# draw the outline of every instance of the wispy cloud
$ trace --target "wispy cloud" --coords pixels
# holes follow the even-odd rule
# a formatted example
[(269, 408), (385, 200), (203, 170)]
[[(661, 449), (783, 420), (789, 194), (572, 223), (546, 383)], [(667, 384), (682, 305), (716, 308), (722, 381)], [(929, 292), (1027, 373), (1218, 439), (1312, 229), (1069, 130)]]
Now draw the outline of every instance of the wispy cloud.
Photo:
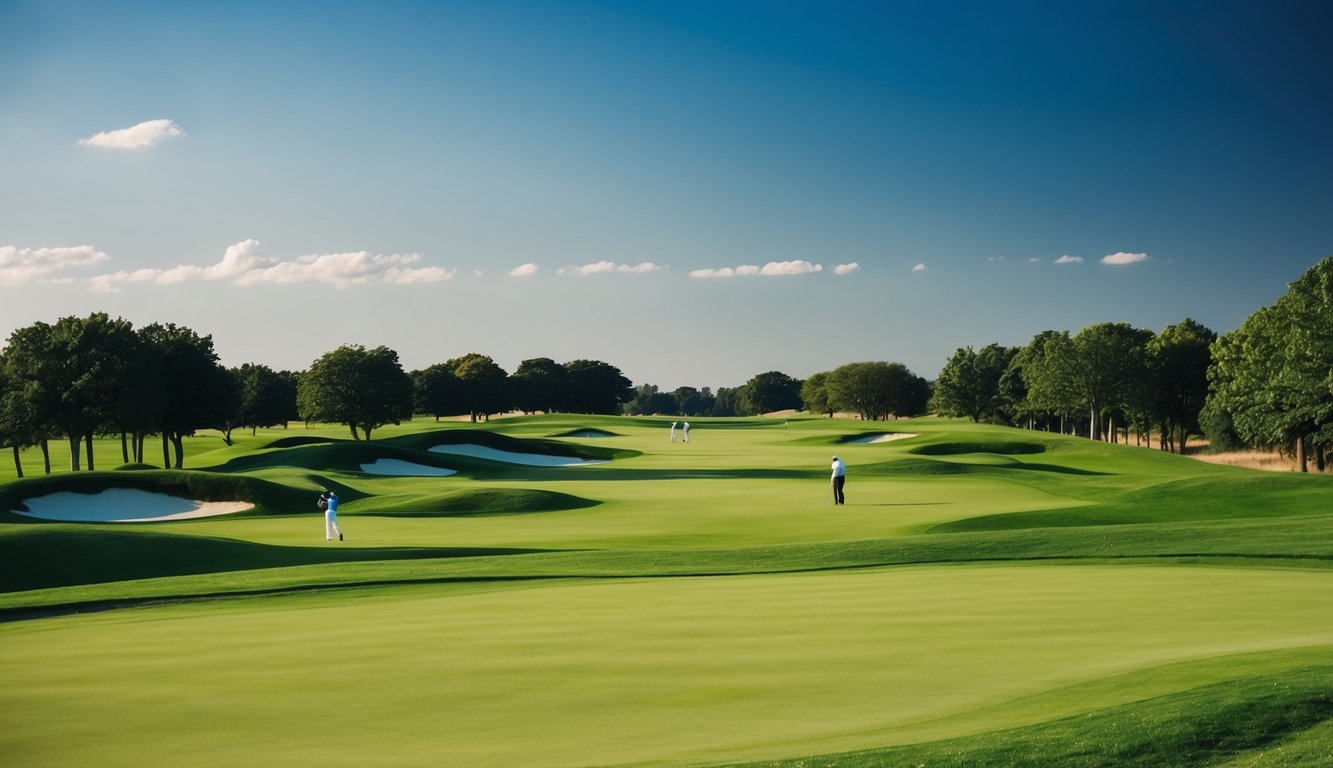
[(1119, 252), (1102, 257), (1100, 263), (1111, 265), (1125, 265), (1143, 262), (1148, 260), (1148, 255), (1145, 253), (1136, 253)]
[(170, 119), (157, 119), (139, 123), (131, 127), (98, 133), (78, 141), (79, 145), (103, 148), (136, 150), (153, 146), (167, 139), (185, 135), (184, 130)]
[(834, 274), (839, 276), (846, 275), (859, 270), (859, 263), (853, 261), (852, 263), (836, 265), (833, 268)]
[(1062, 265), (1065, 264), (1072, 264), (1083, 263), (1084, 261), (1083, 257), (1073, 256), (1066, 254), (1056, 259), (1054, 263)]
[(750, 265), (744, 265), (736, 267), (708, 268), (694, 270), (689, 273), (689, 277), (702, 278), (725, 278), (743, 276), (788, 276), (820, 272), (824, 269), (821, 265), (802, 260), (792, 260), (780, 262), (768, 262), (762, 267)]
[(210, 266), (182, 265), (166, 269), (150, 268), (104, 274), (88, 279), (93, 291), (116, 293), (126, 283), (143, 283), (170, 285), (196, 280), (212, 281), (227, 280), (237, 285), (317, 283), (339, 287), (368, 284), (406, 284), (432, 282), (452, 279), (457, 271), (434, 267), (411, 267), (422, 258), (417, 254), (397, 254), (383, 255), (364, 252), (310, 255), (286, 262), (259, 254), (259, 242), (250, 239), (229, 247), (220, 261)]
[(30, 249), (9, 245), (0, 247), (0, 285), (21, 285), (32, 281), (59, 282), (68, 278), (51, 278), (47, 276), (66, 269), (92, 266), (110, 259), (106, 254), (88, 245)]
[(644, 262), (636, 265), (618, 264), (606, 260), (579, 266), (572, 266), (559, 269), (557, 273), (579, 276), (585, 276), (603, 273), (646, 273), (658, 271), (664, 268), (651, 262)]
[(1029, 264), (1030, 263), (1039, 263), (1043, 260), (1037, 257), (1031, 257), (1027, 260)]
[(530, 277), (536, 275), (540, 269), (536, 263), (527, 263), (511, 269), (508, 274), (512, 277)]
[(912, 272), (923, 272), (927, 270), (926, 264), (922, 263), (916, 263), (912, 268)]

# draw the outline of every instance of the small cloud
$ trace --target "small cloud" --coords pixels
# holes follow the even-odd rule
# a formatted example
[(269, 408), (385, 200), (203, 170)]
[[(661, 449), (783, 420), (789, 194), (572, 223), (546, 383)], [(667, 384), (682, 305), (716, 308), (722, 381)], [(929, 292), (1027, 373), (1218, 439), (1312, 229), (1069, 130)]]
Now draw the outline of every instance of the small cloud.
[(577, 266), (572, 266), (559, 269), (557, 273), (579, 276), (587, 276), (595, 274), (612, 272), (625, 273), (645, 273), (659, 271), (662, 267), (651, 262), (646, 262), (635, 265), (616, 264), (610, 261), (603, 261)]
[(992, 256), (987, 258), (987, 262), (1000, 262), (1005, 261), (1005, 256)]
[(852, 273), (853, 272), (859, 270), (859, 263), (855, 262), (846, 264), (836, 265), (833, 268), (834, 274), (840, 276)]
[(115, 294), (124, 283), (145, 283), (171, 285), (193, 280), (229, 280), (233, 285), (280, 284), (315, 282), (339, 287), (373, 283), (398, 285), (434, 282), (452, 279), (457, 271), (436, 267), (414, 267), (421, 257), (416, 254), (397, 254), (383, 255), (360, 252), (304, 256), (294, 261), (285, 262), (259, 255), (259, 243), (251, 238), (228, 248), (218, 263), (208, 266), (183, 265), (166, 269), (148, 268), (99, 275), (88, 280), (93, 291)]
[(534, 263), (527, 263), (511, 269), (508, 274), (512, 277), (530, 277), (536, 275), (540, 268)]
[(91, 266), (110, 259), (106, 254), (88, 245), (30, 249), (9, 245), (0, 247), (0, 285), (21, 285), (29, 282), (54, 280), (47, 275), (67, 269)]
[(788, 276), (820, 272), (824, 269), (821, 265), (802, 260), (794, 260), (781, 262), (768, 262), (762, 267), (751, 265), (742, 265), (734, 268), (730, 267), (697, 269), (690, 272), (688, 276), (698, 278), (724, 278), (746, 276)]
[(1064, 264), (1074, 264), (1083, 263), (1084, 261), (1083, 257), (1073, 256), (1066, 254), (1056, 259), (1054, 263), (1063, 265)]
[(182, 128), (169, 119), (157, 119), (139, 123), (132, 127), (97, 133), (90, 137), (78, 140), (79, 145), (103, 148), (136, 150), (153, 146), (167, 139), (185, 135)]
[(916, 263), (912, 268), (912, 272), (923, 272), (927, 270), (926, 264), (922, 263)]
[(1125, 265), (1143, 262), (1149, 259), (1147, 253), (1136, 253), (1119, 252), (1102, 257), (1100, 263), (1111, 265)]
[(1041, 259), (1037, 257), (1031, 257), (1027, 260), (1028, 262), (1029, 263), (1040, 263)]

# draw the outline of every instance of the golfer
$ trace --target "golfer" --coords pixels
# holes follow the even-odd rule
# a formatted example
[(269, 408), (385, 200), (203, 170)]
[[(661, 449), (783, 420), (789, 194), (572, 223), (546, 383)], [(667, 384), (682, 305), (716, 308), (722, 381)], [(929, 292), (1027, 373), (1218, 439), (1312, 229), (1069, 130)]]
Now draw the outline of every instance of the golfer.
[(689, 438), (690, 425), (687, 421), (683, 423), (683, 441), (688, 444)]
[(845, 482), (845, 474), (846, 470), (844, 462), (835, 455), (832, 458), (832, 471), (831, 482), (834, 498), (835, 505), (844, 505), (845, 503), (843, 490)]
[(674, 443), (676, 440), (677, 422), (673, 421), (670, 430), (670, 441)]
[(336, 533), (339, 542), (343, 540), (343, 535), (340, 530), (337, 523), (337, 509), (339, 498), (336, 492), (329, 491), (326, 495), (321, 495), (321, 500), (325, 502), (326, 540), (331, 541)]

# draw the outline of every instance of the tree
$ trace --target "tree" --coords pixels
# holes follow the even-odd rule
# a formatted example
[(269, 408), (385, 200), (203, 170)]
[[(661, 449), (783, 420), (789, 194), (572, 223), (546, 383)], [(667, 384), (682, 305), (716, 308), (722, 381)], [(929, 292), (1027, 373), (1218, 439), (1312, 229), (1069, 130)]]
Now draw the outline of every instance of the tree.
[(413, 389), (411, 378), (403, 371), (396, 352), (384, 346), (368, 349), (360, 345), (344, 345), (316, 360), (301, 378), (297, 397), (300, 410), (307, 418), (349, 425), (354, 440), (360, 439), (361, 432), (369, 442), (374, 429), (412, 417)]
[(1218, 334), (1189, 318), (1178, 324), (1166, 327), (1147, 343), (1146, 359), (1150, 377), (1152, 397), (1150, 412), (1159, 427), (1163, 449), (1183, 452), (1189, 435), (1200, 431), (1199, 417), (1206, 401), (1208, 390), (1207, 370), (1211, 362), (1210, 348)]
[(283, 375), (264, 365), (247, 363), (231, 372), (239, 387), (240, 402), (236, 418), (236, 424), (250, 427), (253, 435), (259, 426), (266, 427), (286, 423), (295, 408), (295, 391)]
[(813, 413), (825, 413), (832, 419), (834, 410), (830, 403), (830, 397), (827, 387), (828, 372), (818, 372), (808, 377), (802, 382), (800, 396), (806, 411)]
[(1027, 390), (1026, 411), (1033, 414), (1045, 414), (1059, 418), (1059, 432), (1066, 433), (1065, 419), (1083, 407), (1083, 402), (1074, 382), (1073, 370), (1076, 365), (1074, 345), (1068, 332), (1048, 330), (1037, 334), (1015, 360), (1020, 361), (1022, 378)]
[(545, 357), (523, 360), (509, 378), (513, 404), (525, 413), (540, 411), (551, 413), (561, 409), (567, 403), (570, 384), (568, 372), (563, 366), (551, 359)]
[(944, 415), (969, 417), (975, 422), (1000, 419), (1002, 406), (1001, 380), (1019, 349), (990, 344), (975, 352), (969, 347), (959, 348), (944, 366), (935, 384), (933, 405), (936, 411)]
[(827, 384), (831, 406), (836, 410), (856, 411), (864, 420), (886, 420), (890, 414), (907, 415), (922, 412), (930, 395), (928, 382), (914, 374), (901, 363), (875, 362), (848, 363), (828, 373)]
[(20, 453), (21, 449), (31, 444), (32, 438), (32, 430), (29, 423), (29, 414), (24, 406), (18, 386), (7, 374), (4, 355), (0, 355), (0, 447), (7, 447), (11, 449), (16, 472), (18, 478), (24, 477)]
[[(163, 445), (164, 466), (182, 468), (184, 459), (183, 438), (202, 428), (217, 426), (223, 422), (233, 393), (233, 381), (225, 368), (218, 361), (211, 336), (201, 336), (191, 329), (173, 324), (154, 323), (141, 329), (138, 334), (145, 357), (153, 363), (152, 369), (138, 377), (154, 398)], [(174, 461), (167, 445), (174, 447)]]
[(1103, 414), (1112, 409), (1125, 407), (1137, 396), (1136, 387), (1141, 387), (1146, 379), (1145, 348), (1151, 332), (1134, 328), (1124, 323), (1100, 323), (1086, 327), (1073, 337), (1073, 362), (1065, 372), (1089, 412), (1089, 438), (1102, 439)]
[(615, 367), (605, 362), (592, 360), (575, 360), (565, 364), (570, 383), (570, 411), (579, 413), (614, 414), (619, 412), (620, 405), (633, 399), (635, 395), (632, 383)]
[(1208, 371), (1210, 390), (1208, 410), (1215, 421), (1219, 410), (1229, 414), (1234, 428), (1241, 438), (1252, 443), (1288, 445), (1294, 449), (1300, 471), (1307, 471), (1306, 444), (1310, 440), (1316, 449), (1317, 462), (1323, 463), (1323, 453), (1333, 441), (1333, 257), (1328, 257), (1304, 273), (1274, 305), (1255, 311), (1236, 330), (1221, 337), (1211, 346), (1213, 362)]
[(437, 422), (441, 416), (459, 414), (467, 411), (467, 397), (463, 384), (454, 373), (449, 364), (443, 363), (430, 366), (426, 369), (414, 371), (410, 375), (413, 383), (414, 413), (433, 415)]
[(745, 409), (756, 414), (768, 413), (781, 410), (794, 409), (798, 410), (802, 407), (801, 396), (801, 381), (775, 370), (755, 375), (745, 385)]
[(678, 388), (668, 396), (674, 400), (675, 412), (685, 416), (699, 416), (708, 415), (712, 408), (714, 399), (707, 387), (702, 390), (686, 386)]
[(738, 412), (740, 396), (739, 388), (719, 387), (715, 396), (715, 401), (712, 412), (712, 416), (725, 417), (740, 415)]
[(487, 418), (490, 413), (502, 412), (509, 407), (508, 374), (489, 357), (474, 352), (446, 362), (461, 383), (467, 409), (472, 422), (476, 422), (479, 416)]

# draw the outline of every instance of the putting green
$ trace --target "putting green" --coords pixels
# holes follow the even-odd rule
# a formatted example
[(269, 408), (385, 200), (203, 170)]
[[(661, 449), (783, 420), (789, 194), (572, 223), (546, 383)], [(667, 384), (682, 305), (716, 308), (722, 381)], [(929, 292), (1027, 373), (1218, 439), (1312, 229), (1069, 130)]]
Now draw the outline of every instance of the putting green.
[(1330, 658), (1333, 653), (1333, 572), (1139, 565), (884, 567), (850, 572), (529, 584), (509, 588), (429, 585), (164, 606), (0, 625), (0, 753), (19, 765), (125, 765), (512, 766), (651, 765), (777, 757), (883, 746), (1038, 722), (1244, 674)]

